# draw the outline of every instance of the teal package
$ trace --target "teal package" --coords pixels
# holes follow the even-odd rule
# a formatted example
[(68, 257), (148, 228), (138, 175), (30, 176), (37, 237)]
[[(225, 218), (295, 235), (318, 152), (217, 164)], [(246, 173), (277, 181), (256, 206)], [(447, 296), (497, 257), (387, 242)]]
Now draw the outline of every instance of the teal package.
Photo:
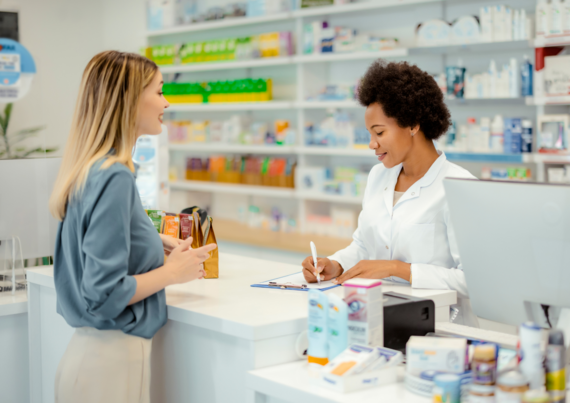
[(348, 307), (344, 300), (337, 295), (331, 294), (328, 298), (328, 349), (329, 347), (328, 356), (330, 362), (348, 347)]
[(308, 352), (308, 359), (309, 363), (314, 363), (324, 365), (328, 363), (328, 298), (323, 292), (311, 288), (308, 292), (308, 339), (309, 343)]

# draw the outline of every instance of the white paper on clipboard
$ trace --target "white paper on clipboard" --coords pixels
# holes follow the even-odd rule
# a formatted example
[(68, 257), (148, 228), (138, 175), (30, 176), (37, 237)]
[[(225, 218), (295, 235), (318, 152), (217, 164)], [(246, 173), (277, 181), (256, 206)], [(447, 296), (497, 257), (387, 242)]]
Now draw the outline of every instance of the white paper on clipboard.
[[(252, 285), (252, 287), (275, 288), (280, 288), (278, 287), (270, 287), (269, 284), (271, 282), (275, 282), (279, 284), (286, 284), (295, 285), (299, 286), (303, 284), (307, 286), (304, 291), (311, 289), (327, 290), (335, 287), (340, 286), (330, 281), (321, 281), (319, 285), (319, 283), (309, 283), (306, 281), (302, 272), (294, 273), (293, 274), (278, 278), (269, 280)], [(298, 289), (290, 289), (293, 290), (300, 290)]]

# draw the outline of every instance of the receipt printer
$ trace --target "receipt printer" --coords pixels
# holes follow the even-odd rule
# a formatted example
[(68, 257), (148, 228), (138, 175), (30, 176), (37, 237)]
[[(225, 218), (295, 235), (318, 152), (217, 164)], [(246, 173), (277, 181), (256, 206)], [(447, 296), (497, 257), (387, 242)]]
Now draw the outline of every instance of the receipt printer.
[(406, 344), (411, 336), (424, 336), (430, 332), (435, 332), (435, 306), (432, 300), (418, 298), (393, 292), (384, 293), (383, 309), (384, 317), (384, 346), (388, 348), (405, 352)]

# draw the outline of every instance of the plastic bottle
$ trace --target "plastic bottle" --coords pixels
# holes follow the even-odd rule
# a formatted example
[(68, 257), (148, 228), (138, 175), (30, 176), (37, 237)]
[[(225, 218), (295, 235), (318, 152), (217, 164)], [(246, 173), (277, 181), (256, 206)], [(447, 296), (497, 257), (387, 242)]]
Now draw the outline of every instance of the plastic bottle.
[(563, 9), (562, 5), (561, 0), (551, 0), (549, 18), (550, 23), (549, 26), (549, 35), (562, 35), (563, 31), (562, 17), (563, 13)]
[(533, 148), (533, 132), (532, 121), (528, 120), (522, 120), (521, 125), (522, 125), (521, 144), (521, 153), (531, 153)]
[(496, 115), (493, 119), (491, 126), (490, 151), (494, 153), (503, 153), (503, 142), (504, 124), (503, 119), (501, 115)]
[(562, 14), (563, 19), (562, 23), (563, 27), (563, 34), (566, 35), (570, 35), (570, 1), (566, 0), (563, 4), (562, 11), (563, 9), (563, 16)]
[(494, 60), (491, 60), (488, 72), (490, 80), (489, 95), (490, 98), (494, 98), (498, 97), (497, 92), (497, 76), (498, 78), (496, 63)]
[(520, 346), (522, 360), (519, 365), (520, 371), (526, 376), (529, 381), (530, 390), (539, 390), (544, 388), (545, 383), (544, 358), (542, 329), (534, 323), (530, 322), (526, 322), (521, 325), (519, 330)]
[(549, 332), (548, 344), (546, 352), (546, 388), (550, 395), (552, 402), (559, 403), (566, 403), (566, 349), (564, 343), (564, 335), (562, 330), (554, 329)]
[(529, 36), (527, 24), (529, 24), (529, 23), (525, 9), (522, 9), (520, 15), (520, 34), (519, 36), (521, 40), (525, 40), (529, 39)]
[(511, 58), (509, 66), (509, 98), (516, 98), (520, 97), (521, 92), (520, 81), (520, 70), (518, 64), (517, 58)]
[(330, 362), (348, 347), (348, 309), (347, 305), (342, 298), (334, 294), (328, 296), (329, 301), (328, 308), (328, 345), (329, 347), (328, 358)]
[(457, 135), (455, 143), (455, 151), (459, 152), (463, 152), (467, 151), (468, 143), (468, 126), (466, 125), (459, 125), (457, 133)]
[(308, 352), (308, 362), (313, 364), (324, 365), (328, 364), (328, 330), (327, 326), (328, 322), (328, 299), (327, 295), (320, 291), (315, 289), (308, 290), (308, 339), (309, 343)]
[(525, 392), (529, 390), (528, 381), (524, 375), (517, 371), (510, 371), (500, 375), (497, 382), (496, 395), (496, 401), (499, 403), (503, 402), (506, 403), (519, 403), (522, 401), (522, 397)]
[(487, 117), (482, 117), (480, 120), (480, 127), (479, 127), (481, 139), (480, 144), (481, 142), (481, 147), (480, 152), (488, 152), (490, 149), (490, 137), (491, 123), (491, 119)]
[(522, 147), (522, 127), (520, 118), (509, 118), (504, 120), (503, 147), (503, 152), (506, 154), (517, 154), (521, 153)]
[(493, 344), (483, 344), (475, 346), (473, 354), (472, 364), (473, 383), (481, 385), (494, 385), (496, 381), (497, 369), (496, 352), (496, 346)]
[(533, 66), (530, 61), (527, 55), (524, 55), (524, 60), (521, 66), (521, 96), (526, 97), (533, 96)]
[(479, 126), (476, 123), (476, 118), (468, 118), (467, 121), (468, 125), (467, 126), (467, 152), (476, 152), (480, 151), (481, 147), (481, 138)]
[(536, 12), (535, 16), (536, 20), (535, 24), (536, 28), (536, 37), (543, 37), (550, 32), (549, 27), (549, 21), (550, 7), (546, 0), (538, 0), (536, 8)]

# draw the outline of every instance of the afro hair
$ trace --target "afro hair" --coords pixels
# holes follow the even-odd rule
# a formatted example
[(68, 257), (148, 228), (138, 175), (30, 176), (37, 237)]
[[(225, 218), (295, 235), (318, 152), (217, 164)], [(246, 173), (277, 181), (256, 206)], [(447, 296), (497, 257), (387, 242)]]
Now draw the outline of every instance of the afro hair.
[(358, 99), (361, 104), (366, 107), (374, 103), (379, 103), (387, 116), (395, 119), (401, 128), (419, 126), (426, 138), (434, 140), (445, 134), (450, 126), (450, 113), (445, 103), (443, 94), (432, 76), (417, 67), (406, 62), (394, 62), (388, 63), (382, 60), (378, 60), (371, 65), (364, 76), (358, 90)]

